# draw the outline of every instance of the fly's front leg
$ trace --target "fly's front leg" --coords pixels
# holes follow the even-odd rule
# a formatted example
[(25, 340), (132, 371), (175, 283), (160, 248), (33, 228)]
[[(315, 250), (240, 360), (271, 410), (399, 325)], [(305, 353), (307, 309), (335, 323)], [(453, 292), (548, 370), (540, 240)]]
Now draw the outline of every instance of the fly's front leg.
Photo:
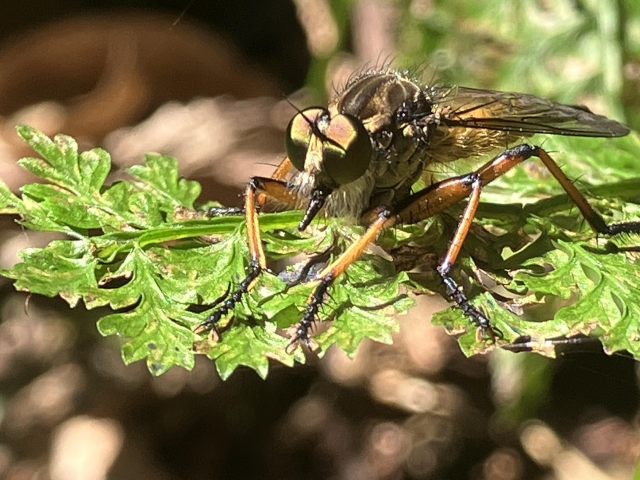
[(244, 209), (246, 221), (246, 231), (250, 258), (246, 276), (232, 292), (231, 289), (216, 302), (217, 306), (195, 330), (198, 333), (208, 330), (218, 333), (216, 326), (221, 319), (234, 309), (237, 304), (254, 286), (263, 272), (267, 269), (265, 256), (260, 233), (257, 207), (263, 204), (266, 196), (272, 197), (281, 202), (288, 204), (295, 204), (295, 196), (290, 190), (288, 185), (281, 180), (269, 179), (261, 177), (253, 177), (246, 187)]
[[(206, 211), (206, 215), (210, 217), (227, 216), (236, 216), (245, 214), (245, 206), (241, 207), (214, 207), (210, 208)], [(276, 169), (270, 179), (281, 181), (286, 177), (293, 167), (289, 159), (285, 158)], [(257, 210), (264, 204), (266, 199), (263, 195), (259, 195), (255, 201)]]
[(257, 190), (260, 185), (261, 181), (265, 180), (258, 177), (253, 177), (247, 185), (245, 192), (245, 196), (244, 209), (246, 221), (247, 237), (250, 254), (250, 258), (248, 270), (246, 277), (242, 280), (236, 289), (231, 292), (229, 288), (224, 296), (216, 301), (218, 305), (196, 329), (196, 333), (209, 330), (218, 334), (217, 327), (217, 322), (235, 308), (236, 304), (241, 300), (242, 296), (248, 292), (256, 283), (259, 276), (266, 267), (266, 260), (262, 246), (256, 208)]

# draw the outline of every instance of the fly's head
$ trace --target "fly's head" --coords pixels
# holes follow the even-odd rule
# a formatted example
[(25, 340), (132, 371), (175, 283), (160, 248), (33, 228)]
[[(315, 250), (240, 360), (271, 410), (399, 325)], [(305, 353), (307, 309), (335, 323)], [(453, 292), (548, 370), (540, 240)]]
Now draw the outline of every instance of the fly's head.
[(310, 201), (299, 227), (303, 231), (317, 214), (333, 191), (362, 177), (368, 169), (373, 153), (373, 149), (370, 137), (362, 122), (354, 116), (347, 114), (332, 114), (325, 108), (312, 107), (299, 112), (289, 123), (286, 134), (286, 149), (289, 160), (297, 170), (304, 173), (310, 182)]

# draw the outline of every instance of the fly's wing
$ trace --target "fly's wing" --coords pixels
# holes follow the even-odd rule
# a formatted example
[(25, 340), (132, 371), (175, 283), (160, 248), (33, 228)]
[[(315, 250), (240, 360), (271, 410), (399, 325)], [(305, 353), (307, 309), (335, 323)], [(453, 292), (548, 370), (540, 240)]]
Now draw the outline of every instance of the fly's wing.
[(626, 135), (630, 132), (626, 126), (600, 115), (595, 114), (585, 107), (560, 104), (531, 95), (518, 93), (503, 92), (462, 87), (434, 87), (429, 89), (429, 96), (433, 104), (433, 112), (439, 114), (441, 125), (452, 127), (463, 127), (467, 129), (483, 129), (504, 132), (511, 135), (527, 136), (538, 133), (572, 136), (599, 137), (617, 137)]

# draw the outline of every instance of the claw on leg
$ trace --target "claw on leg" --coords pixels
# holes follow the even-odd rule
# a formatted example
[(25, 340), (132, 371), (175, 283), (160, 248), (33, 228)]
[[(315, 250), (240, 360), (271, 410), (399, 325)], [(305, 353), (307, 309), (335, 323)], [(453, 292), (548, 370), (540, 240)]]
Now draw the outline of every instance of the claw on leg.
[(260, 264), (252, 263), (248, 274), (239, 285), (237, 289), (230, 294), (230, 285), (224, 295), (214, 301), (214, 305), (219, 305), (209, 314), (205, 320), (194, 329), (194, 333), (201, 333), (209, 330), (216, 333), (219, 337), (220, 332), (216, 325), (222, 318), (235, 308), (236, 304), (241, 300), (243, 295), (247, 293), (253, 284), (257, 279), (263, 270)]
[(313, 291), (309, 297), (306, 310), (302, 320), (295, 325), (290, 329), (291, 339), (286, 348), (287, 352), (293, 352), (297, 344), (302, 343), (312, 351), (315, 351), (318, 347), (316, 343), (309, 337), (309, 331), (317, 320), (320, 308), (328, 291), (334, 280), (333, 274), (329, 273), (322, 278), (320, 283)]
[(205, 215), (212, 218), (216, 217), (227, 216), (239, 216), (245, 214), (244, 207), (212, 207), (206, 210)]
[(446, 292), (449, 297), (462, 311), (465, 317), (469, 319), (477, 328), (477, 337), (478, 342), (484, 341), (488, 341), (494, 344), (499, 340), (503, 338), (503, 333), (497, 328), (492, 326), (487, 316), (477, 308), (471, 304), (461, 288), (449, 274), (449, 269), (444, 266), (439, 266), (438, 271), (444, 283)]
[(305, 313), (301, 321), (290, 329), (291, 339), (286, 351), (295, 351), (295, 345), (302, 343), (314, 351), (318, 347), (309, 336), (309, 331), (319, 317), (319, 310), (324, 301), (329, 289), (337, 277), (343, 273), (353, 262), (357, 260), (364, 251), (375, 239), (385, 227), (393, 225), (395, 220), (390, 209), (384, 207), (375, 208), (375, 218), (363, 236), (349, 246), (338, 258), (319, 273), (320, 282), (309, 296)]
[[(209, 330), (211, 331), (211, 335), (215, 334), (217, 337), (215, 340), (216, 342), (220, 335), (219, 330), (217, 326), (217, 320), (213, 322), (209, 322), (211, 315), (203, 322), (198, 325), (193, 329), (194, 333), (199, 334)], [(216, 307), (226, 300), (231, 290), (231, 284), (228, 284), (225, 292), (213, 302), (212, 307)]]

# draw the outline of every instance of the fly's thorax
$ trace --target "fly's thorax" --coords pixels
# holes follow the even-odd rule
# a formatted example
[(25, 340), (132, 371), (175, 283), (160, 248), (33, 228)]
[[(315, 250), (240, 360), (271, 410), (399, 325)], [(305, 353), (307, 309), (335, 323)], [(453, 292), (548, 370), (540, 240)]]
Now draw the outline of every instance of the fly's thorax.
[(398, 72), (369, 73), (355, 79), (347, 85), (345, 91), (338, 95), (329, 107), (329, 112), (342, 112), (356, 117), (360, 119), (374, 142), (376, 150), (383, 151), (407, 138), (428, 143), (429, 119), (433, 117), (432, 106), (428, 93), (415, 81)]
[(374, 132), (386, 127), (392, 127), (398, 112), (403, 106), (415, 102), (421, 94), (421, 87), (415, 81), (395, 72), (366, 75), (355, 79), (348, 84), (343, 92), (337, 96), (328, 109), (352, 115), (362, 120), (369, 131)]
[(397, 72), (369, 73), (353, 80), (328, 108), (330, 112), (346, 112), (359, 118), (363, 123), (373, 143), (375, 153), (372, 159), (369, 170), (374, 180), (372, 192), (374, 202), (384, 202), (387, 206), (392, 206), (410, 193), (411, 186), (420, 176), (428, 159), (426, 152), (429, 144), (429, 136), (437, 128), (437, 118), (432, 111), (432, 105), (428, 93), (416, 82)]

